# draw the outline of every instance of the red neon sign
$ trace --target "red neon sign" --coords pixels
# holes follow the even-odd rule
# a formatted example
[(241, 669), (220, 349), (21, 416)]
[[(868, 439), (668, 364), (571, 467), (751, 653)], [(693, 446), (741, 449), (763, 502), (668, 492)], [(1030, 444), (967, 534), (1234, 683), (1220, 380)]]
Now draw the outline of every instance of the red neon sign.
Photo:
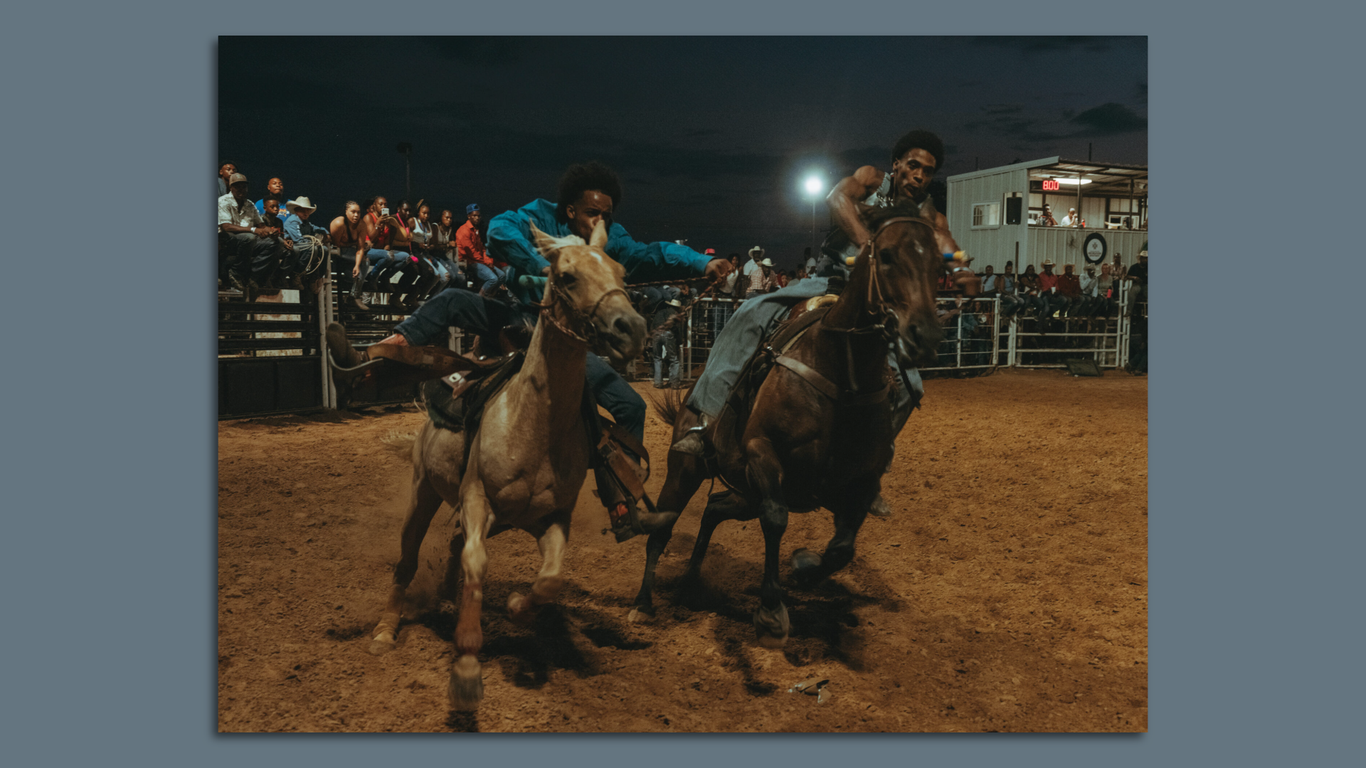
[(1047, 191), (1058, 191), (1060, 187), (1059, 182), (1055, 179), (1046, 179), (1042, 181), (1042, 190)]

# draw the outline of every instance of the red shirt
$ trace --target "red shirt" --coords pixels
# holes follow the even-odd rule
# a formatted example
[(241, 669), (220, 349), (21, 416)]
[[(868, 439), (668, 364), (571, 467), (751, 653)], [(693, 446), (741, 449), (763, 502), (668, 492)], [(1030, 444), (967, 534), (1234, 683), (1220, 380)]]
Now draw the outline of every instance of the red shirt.
[(1055, 274), (1039, 273), (1038, 276), (1041, 288), (1041, 293), (1050, 293), (1051, 289), (1058, 286), (1059, 275)]
[(490, 266), (503, 267), (507, 265), (500, 262), (496, 262), (487, 253), (483, 239), (479, 232), (471, 221), (467, 221), (456, 231), (456, 245), (460, 258), (467, 263), (478, 262)]

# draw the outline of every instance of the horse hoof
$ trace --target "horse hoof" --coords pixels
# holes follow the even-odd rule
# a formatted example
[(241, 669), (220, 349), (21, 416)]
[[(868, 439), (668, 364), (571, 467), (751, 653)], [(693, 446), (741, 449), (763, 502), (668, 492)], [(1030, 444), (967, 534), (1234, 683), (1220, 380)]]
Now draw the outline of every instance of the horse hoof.
[(509, 620), (516, 625), (523, 628), (531, 626), (534, 622), (535, 614), (527, 598), (518, 592), (513, 591), (509, 596), (507, 603), (507, 608)]
[(820, 554), (806, 548), (800, 548), (793, 553), (791, 559), (791, 566), (794, 571), (808, 571), (819, 566), (822, 561)]
[(483, 698), (483, 688), (481, 668), (474, 655), (463, 656), (454, 663), (452, 668), (448, 693), (451, 707), (456, 710), (465, 711), (477, 710)]
[(779, 648), (783, 647), (789, 634), (790, 624), (785, 605), (780, 603), (776, 611), (769, 611), (761, 607), (753, 616), (753, 622), (760, 645), (769, 648)]
[(637, 606), (632, 608), (628, 615), (628, 622), (634, 624), (652, 622), (655, 617), (655, 609), (652, 607)]
[(392, 639), (373, 638), (368, 647), (369, 653), (376, 656), (383, 655), (396, 647), (396, 641)]

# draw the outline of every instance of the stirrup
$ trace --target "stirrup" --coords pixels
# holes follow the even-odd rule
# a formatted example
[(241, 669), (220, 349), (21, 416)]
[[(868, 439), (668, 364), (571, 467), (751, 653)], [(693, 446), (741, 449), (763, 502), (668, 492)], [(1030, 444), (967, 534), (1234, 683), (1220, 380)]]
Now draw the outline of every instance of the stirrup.
[(671, 446), (670, 450), (704, 459), (708, 452), (709, 444), (705, 434), (709, 427), (708, 420), (704, 413), (699, 424), (687, 430), (683, 436)]

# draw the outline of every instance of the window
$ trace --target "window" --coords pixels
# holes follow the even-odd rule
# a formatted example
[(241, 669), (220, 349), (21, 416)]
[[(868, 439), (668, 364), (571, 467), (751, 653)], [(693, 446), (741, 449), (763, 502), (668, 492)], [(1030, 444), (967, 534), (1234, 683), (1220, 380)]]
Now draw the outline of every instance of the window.
[(974, 205), (973, 209), (972, 228), (987, 227), (999, 227), (1000, 223), (1000, 203), (980, 203)]

